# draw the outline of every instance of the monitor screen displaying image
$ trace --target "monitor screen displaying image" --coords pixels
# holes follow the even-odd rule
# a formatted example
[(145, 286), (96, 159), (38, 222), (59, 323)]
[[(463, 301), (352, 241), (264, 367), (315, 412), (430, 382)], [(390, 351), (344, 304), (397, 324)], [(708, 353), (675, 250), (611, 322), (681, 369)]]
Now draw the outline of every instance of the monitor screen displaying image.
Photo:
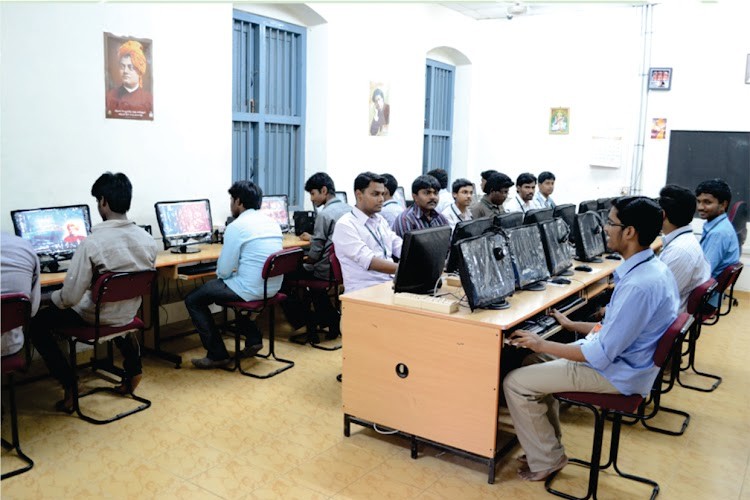
[(576, 259), (585, 262), (601, 262), (600, 256), (605, 252), (604, 239), (602, 235), (603, 230), (598, 213), (591, 211), (581, 214), (576, 214), (574, 225), (574, 232), (576, 252)]
[(561, 218), (543, 222), (539, 224), (548, 270), (552, 276), (567, 275), (573, 274), (568, 270), (572, 265), (572, 253), (570, 244), (568, 242), (569, 229), (567, 225)]
[(545, 289), (543, 281), (550, 277), (548, 269), (540, 231), (538, 225), (527, 225), (507, 230), (515, 275), (517, 288), (536, 291)]
[(71, 206), (52, 207), (11, 211), (15, 234), (30, 242), (38, 256), (50, 256), (58, 259), (62, 259), (70, 257), (83, 240), (91, 233), (90, 211), (88, 205), (75, 205)]
[(502, 233), (491, 232), (475, 237), (463, 240), (458, 243), (459, 263), (459, 272), (461, 283), (470, 307), (472, 311), (478, 308), (501, 309), (509, 307), (506, 298), (515, 292), (515, 280), (507, 236)]
[(287, 195), (265, 195), (262, 199), (260, 211), (268, 216), (278, 223), (281, 228), (282, 232), (288, 232), (290, 229), (290, 225), (288, 203), (288, 199)]
[(398, 268), (394, 280), (394, 292), (407, 292), (421, 294), (428, 294), (433, 293), (437, 286), (443, 270), (450, 245), (451, 231), (449, 225), (412, 231), (405, 235)]
[(210, 242), (213, 228), (209, 200), (204, 199), (200, 200), (193, 200), (158, 202), (154, 206), (165, 248), (177, 247), (181, 253), (199, 251), (195, 249), (188, 249), (187, 245)]

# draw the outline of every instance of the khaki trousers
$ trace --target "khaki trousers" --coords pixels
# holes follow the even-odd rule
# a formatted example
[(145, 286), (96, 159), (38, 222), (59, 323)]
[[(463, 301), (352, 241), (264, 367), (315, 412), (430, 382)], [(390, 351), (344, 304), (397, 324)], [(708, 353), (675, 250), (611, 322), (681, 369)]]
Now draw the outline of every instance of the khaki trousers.
[(575, 392), (620, 393), (611, 383), (593, 369), (582, 363), (561, 359), (522, 367), (512, 371), (507, 375), (503, 383), (505, 397), (518, 439), (526, 455), (530, 471), (535, 472), (551, 469), (564, 456), (564, 449), (560, 440), (559, 403), (551, 394), (559, 392)]

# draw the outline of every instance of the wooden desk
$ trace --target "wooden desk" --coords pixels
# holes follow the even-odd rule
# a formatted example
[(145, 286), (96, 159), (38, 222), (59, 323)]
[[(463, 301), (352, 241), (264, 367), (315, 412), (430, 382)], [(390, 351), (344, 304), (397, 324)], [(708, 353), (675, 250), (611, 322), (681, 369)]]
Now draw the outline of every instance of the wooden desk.
[[(392, 284), (385, 283), (342, 296), (342, 327), (346, 340), (343, 344), (343, 407), (345, 415), (345, 435), (349, 435), (351, 423), (376, 423), (398, 430), (412, 437), (412, 456), (416, 458), (416, 439), (437, 445), (488, 464), (489, 482), (494, 483), (495, 463), (499, 457), (497, 440), (501, 358), (504, 332), (528, 318), (545, 311), (574, 294), (590, 297), (609, 286), (608, 278), (620, 261), (605, 260), (601, 263), (591, 263), (592, 272), (575, 272), (570, 285), (560, 286), (548, 285), (546, 290), (540, 292), (522, 291), (508, 298), (511, 308), (504, 310), (478, 310), (472, 313), (467, 306), (452, 314), (435, 313), (393, 304)], [(460, 289), (453, 290), (462, 295)]]

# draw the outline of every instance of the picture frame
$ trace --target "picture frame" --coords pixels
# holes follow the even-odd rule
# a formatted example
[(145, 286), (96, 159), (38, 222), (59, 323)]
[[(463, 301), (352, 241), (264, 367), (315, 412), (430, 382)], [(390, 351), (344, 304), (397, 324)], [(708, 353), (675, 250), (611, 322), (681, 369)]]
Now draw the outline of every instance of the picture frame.
[(651, 90), (667, 91), (671, 89), (672, 73), (672, 68), (662, 67), (658, 67), (654, 68), (650, 68), (649, 72), (648, 89)]
[(746, 66), (745, 83), (750, 85), (750, 54), (747, 55)]
[(550, 115), (548, 123), (549, 125), (549, 135), (565, 135), (569, 133), (570, 123), (570, 108), (554, 107), (556, 108), (550, 108)]

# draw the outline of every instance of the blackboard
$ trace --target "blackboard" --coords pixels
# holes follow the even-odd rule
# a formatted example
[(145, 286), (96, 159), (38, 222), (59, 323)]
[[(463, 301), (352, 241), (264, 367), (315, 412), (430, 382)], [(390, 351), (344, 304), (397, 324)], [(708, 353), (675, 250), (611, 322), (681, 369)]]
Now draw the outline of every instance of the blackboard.
[(721, 178), (728, 182), (732, 190), (732, 203), (741, 200), (750, 201), (750, 132), (693, 131), (675, 130), (670, 133), (670, 143), (667, 176), (667, 183), (681, 185), (693, 191), (701, 181), (716, 178)]

